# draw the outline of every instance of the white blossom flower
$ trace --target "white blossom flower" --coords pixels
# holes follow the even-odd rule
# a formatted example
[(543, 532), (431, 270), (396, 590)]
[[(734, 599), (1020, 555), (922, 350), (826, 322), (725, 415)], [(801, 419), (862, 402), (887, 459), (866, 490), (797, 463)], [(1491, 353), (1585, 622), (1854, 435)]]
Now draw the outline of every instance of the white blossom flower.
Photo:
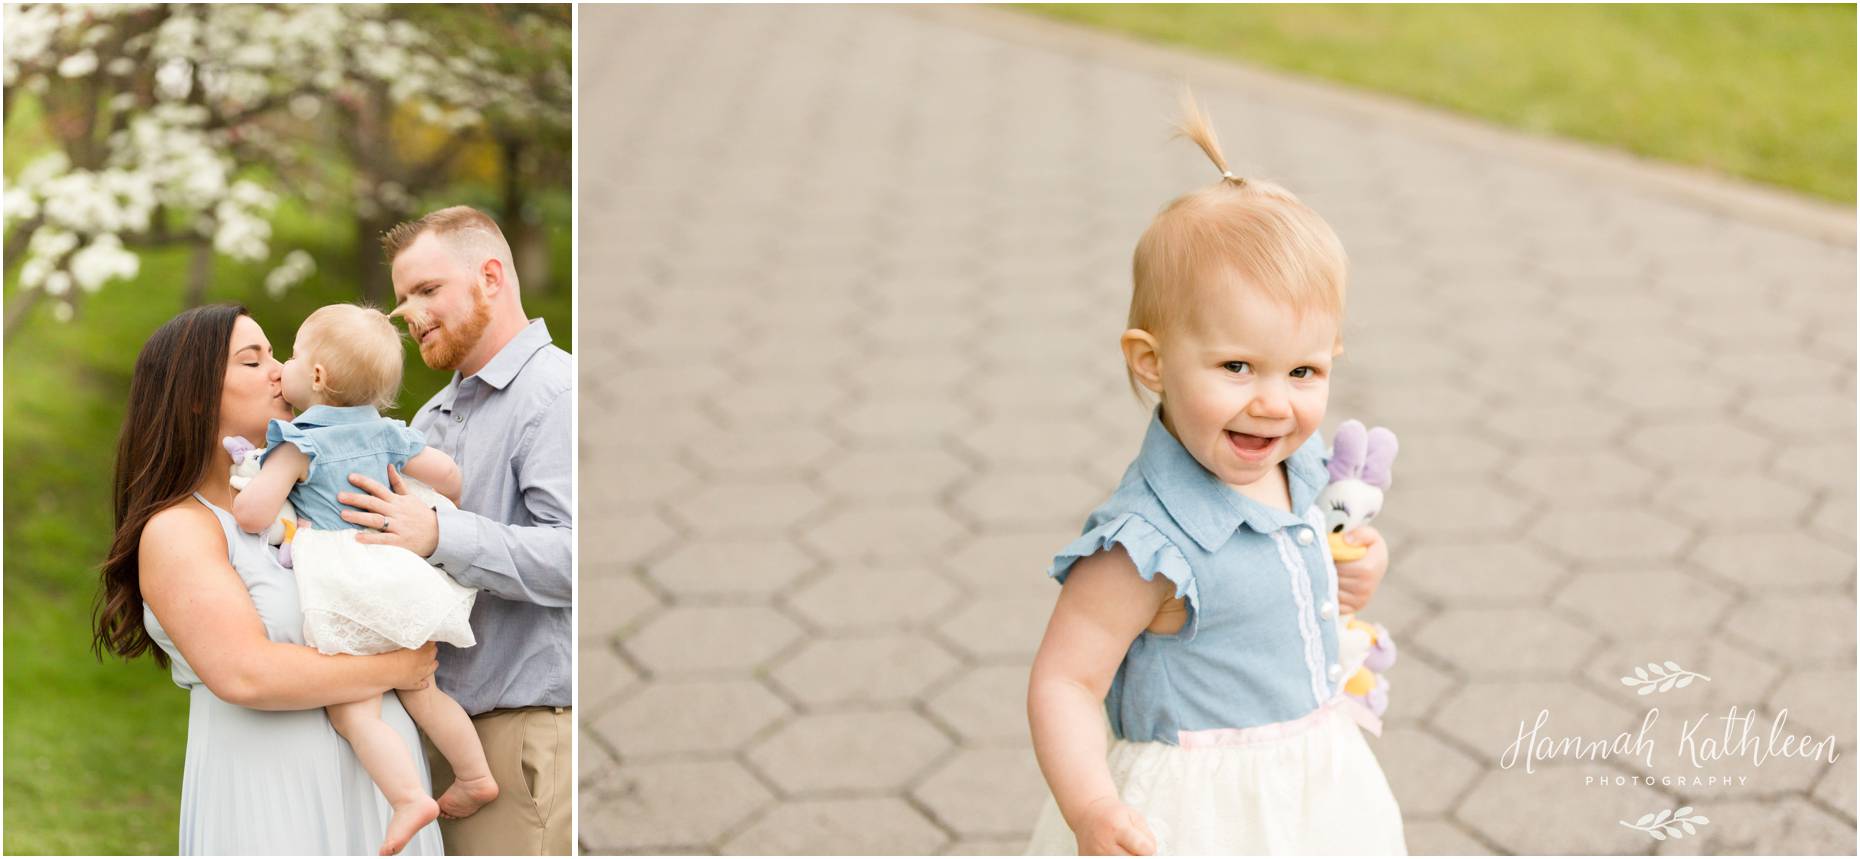
[(97, 56), (93, 51), (87, 49), (67, 56), (57, 65), (57, 72), (60, 76), (68, 78), (83, 77), (95, 71), (99, 63)]

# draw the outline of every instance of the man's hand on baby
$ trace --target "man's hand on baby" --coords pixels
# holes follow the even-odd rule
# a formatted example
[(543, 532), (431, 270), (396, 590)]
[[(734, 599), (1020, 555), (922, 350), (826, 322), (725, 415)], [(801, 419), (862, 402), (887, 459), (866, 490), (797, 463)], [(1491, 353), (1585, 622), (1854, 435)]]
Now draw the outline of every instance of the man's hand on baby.
[(438, 540), (437, 513), (417, 496), (409, 494), (398, 471), (390, 465), (388, 473), (391, 488), (362, 474), (350, 474), (350, 482), (368, 494), (347, 492), (338, 494), (338, 501), (359, 510), (342, 510), (341, 515), (344, 521), (374, 530), (361, 533), (355, 538), (362, 543), (392, 545), (407, 549), (424, 558), (430, 557), (436, 549)]
[(1106, 797), (1087, 807), (1075, 832), (1079, 855), (1152, 855), (1156, 853), (1157, 842), (1143, 815), (1115, 797)]
[(1364, 607), (1386, 574), (1389, 561), (1388, 550), (1378, 531), (1369, 525), (1344, 534), (1346, 542), (1367, 548), (1367, 553), (1359, 560), (1337, 564), (1339, 606), (1344, 613), (1357, 613)]

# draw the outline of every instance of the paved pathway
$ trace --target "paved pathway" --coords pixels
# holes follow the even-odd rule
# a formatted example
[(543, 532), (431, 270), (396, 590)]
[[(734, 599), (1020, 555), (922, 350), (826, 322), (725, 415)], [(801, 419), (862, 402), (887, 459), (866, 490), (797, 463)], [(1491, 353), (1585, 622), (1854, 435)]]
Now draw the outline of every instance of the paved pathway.
[[(587, 852), (1017, 853), (1043, 793), (1023, 725), (1024, 673), (1056, 591), (1040, 572), (1133, 455), (1146, 416), (1125, 388), (1117, 350), (1134, 238), (1162, 203), (1213, 178), (1202, 155), (1165, 135), (1176, 79), (1137, 62), (1023, 41), (938, 14), (882, 8), (585, 7), (581, 14), (582, 391), (581, 840)], [(1334, 222), (1354, 257), (1352, 316), (1331, 412), (1398, 427), (1404, 443), (1384, 528), (1395, 548), (1391, 577), (1366, 615), (1389, 624), (1401, 645), (1390, 730), (1374, 744), (1403, 805), (1413, 852), (1854, 851), (1854, 252), (1485, 145), (1221, 77), (1196, 83), (1242, 173), (1280, 178)], [(1839, 764), (1715, 765), (1704, 773), (1749, 776), (1739, 788), (1584, 784), (1638, 772), (1620, 761), (1499, 769), (1519, 720), (1550, 707), (1553, 734), (1609, 735), (1636, 726), (1650, 701), (1662, 705), (1661, 731), (1735, 703), (1841, 739)], [(1615, 822), (1687, 803), (1712, 819), (1696, 836), (1660, 844)], [(1673, 660), (1713, 679), (1644, 699), (1617, 679), (1646, 661)], [(1665, 735), (1656, 774), (1688, 773)]]

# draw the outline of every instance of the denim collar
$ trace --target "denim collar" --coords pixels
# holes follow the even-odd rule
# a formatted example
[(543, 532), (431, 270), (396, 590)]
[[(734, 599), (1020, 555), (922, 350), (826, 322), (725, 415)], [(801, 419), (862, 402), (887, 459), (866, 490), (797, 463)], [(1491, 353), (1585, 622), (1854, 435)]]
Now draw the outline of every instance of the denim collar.
[[(1243, 524), (1262, 534), (1282, 528), (1306, 524), (1301, 516), (1250, 499), (1222, 482), (1199, 463), (1163, 425), (1160, 406), (1155, 410), (1138, 459), (1139, 471), (1175, 522), (1206, 552), (1217, 551)], [(1323, 442), (1316, 432), (1284, 462), (1293, 511), (1306, 509), (1329, 479), (1323, 463)]]
[(298, 415), (291, 423), (301, 427), (324, 427), (348, 424), (356, 424), (379, 419), (381, 415), (373, 405), (365, 405), (342, 407), (326, 405), (315, 405)]

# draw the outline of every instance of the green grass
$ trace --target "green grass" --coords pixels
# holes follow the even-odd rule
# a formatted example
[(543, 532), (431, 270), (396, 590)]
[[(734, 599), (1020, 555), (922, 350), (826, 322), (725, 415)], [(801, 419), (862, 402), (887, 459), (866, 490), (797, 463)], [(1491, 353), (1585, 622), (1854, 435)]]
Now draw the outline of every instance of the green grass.
[[(183, 308), (186, 252), (167, 250), (144, 254), (142, 272), (133, 283), (113, 283), (85, 301), (75, 322), (59, 324), (42, 305), (17, 332), (5, 353), (5, 666), (5, 853), (131, 854), (175, 852), (188, 697), (151, 660), (98, 662), (90, 653), (89, 614), (100, 562), (111, 539), (110, 484), (114, 451), (136, 350), (151, 331)], [(264, 268), (220, 260), (208, 300), (246, 302), (276, 348), (286, 353), (297, 324), (318, 305), (357, 299), (355, 288), (341, 273), (353, 258), (348, 223), (289, 207), (279, 218), (277, 249), (304, 246), (319, 258), (319, 273), (280, 300), (269, 300), (261, 287)], [(567, 192), (563, 189), (542, 197), (557, 282), (566, 285), (570, 270)], [(557, 344), (571, 350), (571, 290), (560, 285), (546, 294), (525, 296), (526, 311), (547, 319)], [(399, 417), (407, 417), (449, 378), (424, 367), (410, 345)], [(482, 189), (459, 188), (454, 198), (485, 202)], [(15, 298), (16, 272), (8, 272), (6, 296)]]
[[(1853, 6), (1612, 5), (1608, 6), (1336, 5), (1065, 5), (1023, 5), (1029, 12), (1118, 31), (1223, 57), (1393, 94), (1532, 132), (1576, 138), (1682, 164), (1693, 165), (1848, 203), (1855, 201), (1855, 10)], [(1237, 145), (1246, 138), (1244, 128), (1224, 128)]]

